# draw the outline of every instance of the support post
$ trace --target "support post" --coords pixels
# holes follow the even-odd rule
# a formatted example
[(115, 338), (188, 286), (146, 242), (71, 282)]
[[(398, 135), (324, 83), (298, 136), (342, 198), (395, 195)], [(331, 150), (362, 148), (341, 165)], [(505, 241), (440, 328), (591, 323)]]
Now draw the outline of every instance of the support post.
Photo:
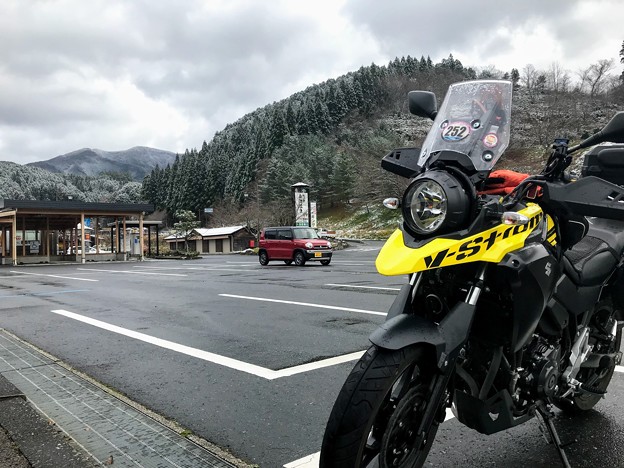
[(144, 247), (143, 226), (143, 213), (140, 213), (139, 218), (139, 236), (140, 256), (140, 261), (144, 261)]
[(12, 260), (13, 266), (17, 266), (17, 211), (13, 217), (12, 224), (12, 239), (11, 244), (12, 256)]
[(85, 222), (85, 217), (84, 212), (81, 212), (81, 263), (84, 264), (86, 263), (86, 237), (85, 233), (86, 229)]

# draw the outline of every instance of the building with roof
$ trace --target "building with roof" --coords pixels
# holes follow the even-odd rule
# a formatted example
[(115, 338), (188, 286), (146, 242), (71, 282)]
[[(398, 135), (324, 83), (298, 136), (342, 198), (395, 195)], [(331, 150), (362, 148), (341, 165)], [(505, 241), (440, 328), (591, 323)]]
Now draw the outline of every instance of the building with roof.
[[(126, 230), (126, 223), (133, 219), (138, 221), (140, 232), (143, 232), (144, 215), (154, 211), (153, 204), (109, 203), (94, 203), (75, 201), (45, 201), (0, 199), (0, 263), (16, 265), (23, 263), (44, 263), (64, 261), (71, 261), (85, 263), (87, 258), (91, 260), (126, 260), (130, 254), (120, 238)], [(102, 231), (109, 231), (99, 226), (101, 218), (113, 221), (118, 228), (102, 246)], [(142, 259), (145, 252), (143, 236), (139, 236), (140, 248), (138, 257)], [(90, 224), (91, 230), (86, 228)]]
[[(255, 238), (250, 232), (246, 226), (228, 226), (230, 227), (208, 228), (196, 228), (191, 231), (188, 237), (188, 250), (203, 253), (226, 253), (240, 251), (250, 247), (252, 242)], [(182, 251), (187, 249), (184, 236), (178, 234), (174, 234), (165, 238), (170, 250), (177, 250)]]

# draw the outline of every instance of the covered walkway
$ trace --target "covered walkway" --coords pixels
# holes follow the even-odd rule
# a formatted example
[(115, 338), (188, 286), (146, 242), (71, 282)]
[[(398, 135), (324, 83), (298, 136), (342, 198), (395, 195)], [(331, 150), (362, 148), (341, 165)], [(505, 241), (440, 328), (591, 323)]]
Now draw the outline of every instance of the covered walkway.
[[(139, 232), (143, 232), (143, 219), (145, 215), (154, 211), (153, 204), (135, 204), (91, 203), (75, 201), (54, 201), (10, 200), (0, 200), (0, 244), (1, 260), (2, 264), (46, 263), (58, 261), (71, 261), (84, 263), (88, 260), (125, 260), (129, 257), (126, 243), (118, 236), (126, 231), (126, 223), (131, 221), (138, 222)], [(118, 228), (111, 232), (111, 239), (105, 239), (102, 234), (109, 231), (105, 226), (112, 221)], [(143, 260), (144, 250), (144, 240), (142, 234), (139, 238), (140, 246), (138, 257)], [(86, 228), (90, 223), (92, 228), (88, 234)]]

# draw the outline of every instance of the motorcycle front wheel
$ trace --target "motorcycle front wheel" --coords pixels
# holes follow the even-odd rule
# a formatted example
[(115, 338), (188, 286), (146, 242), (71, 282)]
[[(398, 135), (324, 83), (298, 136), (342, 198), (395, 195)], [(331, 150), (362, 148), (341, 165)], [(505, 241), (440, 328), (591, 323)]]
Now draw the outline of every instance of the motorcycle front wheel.
[(443, 404), (431, 425), (419, 434), (418, 429), (427, 406), (436, 369), (434, 356), (423, 345), (415, 345), (394, 351), (382, 349), (374, 346), (369, 349), (352, 370), (341, 390), (331, 413), (324, 435), (320, 458), (320, 468), (331, 468), (398, 467), (409, 468), (422, 466), (430, 450), (440, 422), (445, 418)]

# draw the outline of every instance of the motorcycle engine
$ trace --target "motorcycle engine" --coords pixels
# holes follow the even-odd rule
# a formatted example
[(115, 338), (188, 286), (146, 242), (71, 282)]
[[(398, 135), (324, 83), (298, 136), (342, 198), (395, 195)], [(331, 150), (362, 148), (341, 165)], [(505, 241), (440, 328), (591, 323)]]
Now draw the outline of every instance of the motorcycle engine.
[(531, 398), (552, 398), (558, 389), (558, 383), (561, 373), (559, 364), (561, 351), (559, 345), (550, 343), (541, 337), (535, 336), (533, 340), (525, 352), (525, 368), (518, 381), (518, 386), (525, 395)]

